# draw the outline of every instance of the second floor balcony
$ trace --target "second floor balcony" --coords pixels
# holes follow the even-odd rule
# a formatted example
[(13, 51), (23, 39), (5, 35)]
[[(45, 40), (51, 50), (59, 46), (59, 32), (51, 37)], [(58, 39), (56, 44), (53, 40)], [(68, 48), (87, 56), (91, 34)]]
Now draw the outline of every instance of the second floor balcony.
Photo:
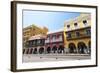
[(67, 40), (70, 40), (82, 38), (90, 38), (91, 36), (91, 30), (89, 29), (87, 30), (78, 31), (70, 32), (66, 33), (67, 37), (66, 36)]
[(58, 42), (62, 42), (63, 40), (63, 38), (61, 37), (59, 38), (55, 38), (47, 39), (46, 38), (45, 43), (49, 43)]

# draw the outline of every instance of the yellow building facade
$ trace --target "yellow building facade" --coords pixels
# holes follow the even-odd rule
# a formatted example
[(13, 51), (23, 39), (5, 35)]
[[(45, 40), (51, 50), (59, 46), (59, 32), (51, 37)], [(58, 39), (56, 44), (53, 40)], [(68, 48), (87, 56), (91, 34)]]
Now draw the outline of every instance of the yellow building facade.
[(65, 37), (64, 41), (65, 45), (65, 49), (66, 47), (69, 51), (69, 53), (80, 53), (85, 54), (83, 53), (90, 54), (91, 48), (91, 15), (88, 13), (81, 13), (80, 16), (77, 17), (73, 19), (66, 21), (65, 20), (64, 27), (64, 36), (65, 34), (64, 38)]

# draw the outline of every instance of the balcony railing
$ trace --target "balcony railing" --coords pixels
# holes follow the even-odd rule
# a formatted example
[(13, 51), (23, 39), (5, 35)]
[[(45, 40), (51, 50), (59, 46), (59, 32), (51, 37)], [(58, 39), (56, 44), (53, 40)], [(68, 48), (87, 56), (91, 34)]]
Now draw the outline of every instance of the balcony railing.
[(81, 35), (80, 33), (78, 37), (76, 34), (71, 34), (71, 37), (67, 37), (67, 40), (76, 39), (80, 38), (91, 37), (91, 34), (87, 34), (81, 33)]
[(45, 40), (45, 43), (55, 42), (59, 42), (63, 41), (62, 37), (54, 39), (52, 39), (48, 40), (50, 39)]
[(52, 39), (51, 42), (56, 42), (63, 41), (63, 39), (61, 38), (57, 39)]

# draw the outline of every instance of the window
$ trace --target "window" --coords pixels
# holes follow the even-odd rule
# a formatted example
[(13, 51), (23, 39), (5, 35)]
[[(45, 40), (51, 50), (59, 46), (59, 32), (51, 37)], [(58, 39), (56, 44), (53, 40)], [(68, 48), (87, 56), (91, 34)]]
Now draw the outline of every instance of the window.
[(35, 40), (34, 41), (33, 39), (32, 44), (35, 45)]
[(43, 44), (42, 40), (44, 39), (38, 39), (37, 42), (38, 47), (39, 46)]
[(89, 29), (87, 29), (86, 32), (87, 35), (91, 35), (91, 30)]
[(30, 45), (32, 45), (32, 41), (30, 41)]
[(45, 39), (41, 39), (41, 44), (44, 45), (45, 43)]
[(79, 37), (80, 35), (80, 33), (78, 32), (76, 32), (76, 36)]
[(76, 23), (74, 23), (74, 26), (77, 27), (79, 25)]
[(57, 39), (59, 39), (60, 35), (61, 34), (57, 34)]
[(56, 35), (51, 36), (54, 38), (52, 39), (56, 39)]
[(32, 43), (34, 42), (30, 41), (28, 43), (30, 47), (34, 44)]
[(40, 44), (41, 42), (41, 40), (37, 40), (37, 44)]
[(67, 28), (70, 28), (70, 25), (67, 25)]
[(71, 38), (71, 33), (67, 33), (67, 38)]
[(62, 34), (57, 34), (57, 38), (61, 38), (62, 36)]
[(83, 24), (87, 25), (87, 20), (83, 20)]

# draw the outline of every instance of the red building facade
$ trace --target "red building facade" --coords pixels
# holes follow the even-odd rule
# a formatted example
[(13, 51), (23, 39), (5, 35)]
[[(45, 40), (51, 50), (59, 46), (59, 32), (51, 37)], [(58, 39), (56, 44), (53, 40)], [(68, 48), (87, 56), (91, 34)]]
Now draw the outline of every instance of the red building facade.
[(46, 39), (45, 42), (45, 46), (47, 53), (64, 53), (64, 38), (63, 31), (59, 31), (61, 32), (56, 32), (50, 33), (48, 34)]

